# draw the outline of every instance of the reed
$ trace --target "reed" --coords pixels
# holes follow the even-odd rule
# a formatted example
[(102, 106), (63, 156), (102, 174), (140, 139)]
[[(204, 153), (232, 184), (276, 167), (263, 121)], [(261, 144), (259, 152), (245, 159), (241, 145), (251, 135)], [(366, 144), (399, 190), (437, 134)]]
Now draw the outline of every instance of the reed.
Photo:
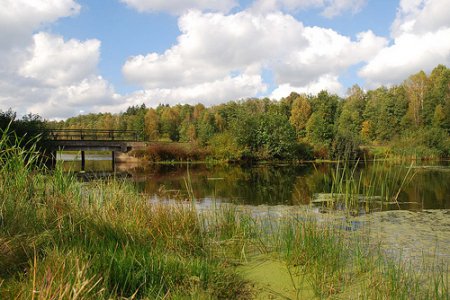
[(44, 175), (46, 171), (33, 164), (33, 149), (24, 150), (18, 138), (12, 146), (6, 142), (11, 140), (4, 131), (0, 146), (0, 184), (2, 196), (0, 204), (0, 282), (0, 299), (78, 299), (163, 298), (173, 295), (206, 294), (219, 296), (233, 294), (246, 296), (248, 292), (244, 281), (221, 265), (219, 259), (211, 253), (211, 241), (205, 238), (205, 229), (194, 208), (181, 205), (169, 206), (150, 204), (142, 195), (138, 195), (129, 183), (117, 181), (97, 181), (85, 184), (77, 181), (72, 175), (64, 173), (58, 166), (50, 175)]
[[(323, 199), (316, 199), (315, 202), (320, 202), (327, 208), (334, 210), (340, 210), (351, 215), (356, 215), (384, 210), (390, 206), (394, 206), (398, 209), (401, 209), (401, 202), (399, 202), (399, 197), (404, 187), (411, 182), (412, 178), (415, 176), (414, 163), (407, 165), (405, 163), (403, 168), (399, 168), (390, 162), (380, 161), (376, 160), (368, 166), (366, 161), (362, 162), (358, 161), (353, 164), (346, 162), (338, 162), (331, 173), (331, 178), (325, 177), (326, 186), (330, 186), (329, 190), (324, 190), (324, 194), (319, 194)], [(358, 168), (361, 163), (367, 164), (365, 168)]]

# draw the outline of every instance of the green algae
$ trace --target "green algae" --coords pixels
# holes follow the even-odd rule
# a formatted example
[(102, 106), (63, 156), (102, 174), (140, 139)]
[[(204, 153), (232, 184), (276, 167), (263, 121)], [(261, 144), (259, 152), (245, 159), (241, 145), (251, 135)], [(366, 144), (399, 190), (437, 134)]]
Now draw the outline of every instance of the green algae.
[(363, 224), (365, 234), (375, 243), (379, 244), (384, 251), (390, 256), (396, 259), (402, 259), (407, 261), (414, 265), (422, 265), (425, 261), (428, 265), (438, 263), (450, 266), (450, 210), (424, 210), (419, 212), (405, 211), (395, 211), (379, 212), (357, 217), (353, 219)]
[(304, 275), (298, 273), (295, 267), (289, 265), (285, 262), (269, 255), (261, 255), (251, 259), (249, 262), (242, 265), (237, 268), (237, 272), (245, 279), (253, 283), (255, 291), (255, 299), (314, 299), (314, 293), (312, 289), (309, 285)]

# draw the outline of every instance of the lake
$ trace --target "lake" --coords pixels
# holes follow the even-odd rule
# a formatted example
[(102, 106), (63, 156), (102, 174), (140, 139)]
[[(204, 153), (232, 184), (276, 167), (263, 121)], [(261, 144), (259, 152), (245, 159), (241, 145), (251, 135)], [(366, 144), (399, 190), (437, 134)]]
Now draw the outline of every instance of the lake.
[[(350, 183), (359, 187), (359, 192), (352, 192), (364, 196), (365, 202), (372, 199), (370, 208), (365, 205), (360, 211), (400, 210), (446, 209), (450, 208), (450, 165), (447, 160), (442, 162), (409, 164), (376, 162), (372, 163), (360, 163), (357, 167), (350, 166), (342, 175), (343, 165), (334, 163), (308, 163), (296, 165), (286, 164), (261, 164), (245, 166), (226, 164), (222, 165), (198, 164), (171, 164), (141, 165), (117, 164), (117, 171), (129, 174), (141, 192), (148, 194), (152, 199), (169, 200), (167, 199), (184, 200), (188, 198), (187, 186), (192, 189), (196, 200), (201, 203), (206, 202), (231, 203), (249, 205), (276, 205), (299, 206), (307, 205), (324, 206), (331, 192), (339, 195)], [(111, 157), (106, 154), (87, 154), (86, 171), (100, 172), (111, 170)], [(77, 171), (81, 168), (77, 155), (63, 154), (58, 158), (64, 160), (64, 168)]]
[[(387, 254), (395, 258), (406, 258), (417, 266), (426, 261), (450, 264), (450, 183), (450, 164), (447, 160), (442, 162), (400, 163), (379, 162), (363, 163), (344, 169), (342, 164), (332, 163), (280, 164), (258, 164), (254, 166), (194, 164), (159, 164), (149, 165), (117, 164), (116, 171), (133, 182), (139, 191), (148, 195), (151, 202), (189, 203), (189, 189), (193, 194), (199, 211), (209, 211), (224, 204), (233, 203), (236, 209), (260, 218), (268, 219), (307, 214), (319, 220), (332, 219), (349, 231), (361, 231), (372, 240), (375, 246), (381, 246)], [(89, 178), (111, 176), (111, 159), (109, 155), (87, 154), (86, 169)], [(80, 170), (79, 158), (73, 155), (65, 154), (59, 158), (66, 160), (62, 163), (66, 170)], [(350, 200), (346, 198), (350, 192), (353, 196)], [(351, 201), (356, 199), (356, 205)]]

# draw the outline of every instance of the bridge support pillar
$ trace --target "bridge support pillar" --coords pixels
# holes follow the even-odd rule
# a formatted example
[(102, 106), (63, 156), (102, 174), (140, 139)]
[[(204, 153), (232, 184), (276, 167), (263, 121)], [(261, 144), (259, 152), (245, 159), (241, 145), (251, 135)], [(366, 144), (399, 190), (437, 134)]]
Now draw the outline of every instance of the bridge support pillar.
[(51, 169), (54, 169), (56, 165), (57, 159), (57, 151), (50, 151), (47, 157), (46, 165)]
[(112, 171), (115, 172), (115, 151), (112, 151), (112, 157), (111, 155), (112, 161)]
[(81, 151), (81, 171), (85, 171), (85, 151)]

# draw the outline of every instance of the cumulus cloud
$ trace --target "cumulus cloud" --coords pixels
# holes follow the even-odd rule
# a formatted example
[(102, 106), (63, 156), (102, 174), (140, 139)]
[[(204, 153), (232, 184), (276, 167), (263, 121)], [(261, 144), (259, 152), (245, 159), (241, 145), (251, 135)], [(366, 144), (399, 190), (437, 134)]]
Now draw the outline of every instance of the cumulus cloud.
[(408, 76), (421, 70), (428, 72), (438, 64), (450, 64), (450, 20), (447, 12), (450, 5), (450, 0), (402, 0), (399, 7), (396, 18), (392, 25), (391, 34), (393, 38), (392, 44), (383, 49), (366, 65), (360, 70), (359, 75), (365, 79), (370, 87), (374, 87), (382, 84), (386, 85), (397, 84), (403, 80)]
[(112, 112), (119, 112), (122, 102), (122, 96), (114, 92), (114, 88), (105, 80), (100, 76), (91, 76), (79, 82), (53, 89), (41, 90), (39, 94), (45, 95), (41, 101), (36, 101), (28, 107), (28, 111), (44, 116), (48, 116), (59, 119), (77, 115), (81, 112), (89, 111), (90, 112), (103, 112), (106, 110)]
[[(97, 65), (100, 53), (100, 42), (96, 40), (77, 41), (73, 39), (66, 41), (60, 36), (40, 32), (31, 37), (32, 44), (20, 51), (15, 52), (16, 56), (23, 59), (16, 59), (6, 67), (2, 64), (0, 71), (0, 109), (12, 108), (20, 114), (37, 113), (44, 117), (51, 118), (63, 118), (75, 115), (83, 111), (94, 112), (106, 107), (109, 111), (113, 111), (116, 104), (120, 104), (121, 96), (115, 93), (113, 87), (105, 80), (97, 74)], [(0, 55), (0, 61), (10, 61), (11, 55)]]
[(123, 67), (123, 74), (131, 82), (141, 85), (146, 88), (164, 88), (191, 85), (221, 79), (233, 72), (249, 74), (259, 73), (263, 64), (276, 59), (281, 59), (288, 53), (289, 49), (305, 47), (307, 42), (300, 34), (303, 30), (303, 25), (290, 16), (279, 13), (262, 16), (254, 15), (244, 12), (231, 15), (215, 14), (204, 14), (197, 11), (188, 13), (180, 18), (179, 27), (182, 34), (178, 38), (178, 44), (168, 50), (163, 54), (151, 53), (145, 56), (140, 55), (129, 59)]
[(234, 0), (121, 0), (125, 3), (131, 7), (136, 9), (142, 12), (156, 12), (160, 11), (167, 12), (175, 14), (181, 14), (189, 10), (195, 9), (205, 11), (212, 11), (229, 12), (232, 8), (237, 6), (237, 2)]
[(289, 96), (291, 92), (296, 92), (300, 94), (310, 94), (314, 95), (318, 93), (323, 90), (325, 90), (331, 93), (339, 94), (343, 94), (343, 87), (336, 75), (326, 74), (322, 76), (304, 86), (293, 86), (289, 83), (279, 85), (276, 89), (271, 92), (270, 98), (277, 99)]
[(394, 38), (400, 37), (403, 34), (411, 33), (416, 34), (422, 34), (436, 31), (450, 27), (450, 19), (448, 16), (448, 10), (450, 6), (450, 0), (401, 0), (398, 9), (396, 18), (392, 25), (391, 31)]
[(53, 22), (62, 17), (70, 16), (79, 13), (80, 7), (74, 0), (35, 0), (31, 1), (27, 0), (2, 0), (0, 14), (0, 50), (8, 50), (12, 48), (26, 46), (31, 38), (33, 31), (43, 25)]
[(356, 13), (360, 11), (366, 4), (368, 0), (258, 0), (253, 3), (252, 9), (256, 11), (263, 12), (281, 10), (290, 12), (295, 11), (313, 8), (318, 8), (322, 10), (321, 14), (325, 17), (330, 18), (337, 16), (347, 11), (351, 11), (352, 13)]
[(108, 82), (97, 74), (97, 66), (100, 54), (100, 41), (94, 39), (83, 41), (72, 39), (66, 41), (63, 37), (39, 31), (45, 26), (61, 18), (77, 14), (81, 6), (72, 0), (0, 0), (2, 8), (0, 12), (0, 109), (4, 110), (11, 108), (20, 114), (37, 113), (46, 118), (63, 118), (75, 115), (82, 111), (113, 111), (122, 99)]
[(352, 41), (349, 37), (341, 35), (330, 29), (326, 29), (318, 27), (306, 27), (303, 33), (308, 42), (308, 47), (299, 51), (292, 51), (288, 57), (274, 66), (277, 82), (281, 84), (291, 83), (295, 86), (309, 85), (312, 82), (324, 74), (331, 74), (336, 75), (350, 66), (369, 59), (377, 54), (387, 43), (386, 39), (374, 35), (371, 31), (359, 33), (356, 41)]
[[(255, 93), (244, 95), (248, 91), (261, 91), (261, 82), (252, 80), (253, 88), (243, 90), (236, 94), (234, 85), (228, 85), (226, 89), (219, 87), (228, 83), (230, 78), (248, 78), (261, 77), (263, 69), (273, 70), (276, 85), (283, 87), (297, 87), (312, 91), (318, 86), (327, 86), (335, 90), (340, 90), (336, 83), (339, 73), (354, 64), (367, 61), (386, 45), (386, 39), (375, 36), (371, 31), (359, 33), (355, 41), (330, 29), (315, 27), (306, 27), (292, 16), (279, 12), (261, 13), (249, 10), (227, 15), (219, 13), (202, 13), (198, 11), (191, 11), (180, 18), (179, 27), (182, 33), (178, 38), (178, 43), (161, 54), (153, 53), (129, 58), (123, 66), (123, 74), (128, 81), (142, 86), (151, 99), (156, 99), (155, 95), (176, 95), (177, 101), (188, 99), (215, 99), (216, 103), (220, 101), (234, 99), (238, 95), (253, 97)], [(191, 96), (191, 91), (197, 91), (199, 87), (205, 87), (205, 92)], [(210, 86), (223, 92), (223, 96), (219, 97)]]
[(31, 47), (30, 58), (21, 65), (16, 66), (17, 72), (13, 70), (3, 70), (0, 74), (0, 109), (6, 109), (11, 107), (21, 114), (31, 113), (37, 113), (44, 117), (53, 118), (63, 118), (75, 115), (82, 111), (101, 111), (97, 108), (109, 106), (109, 111), (114, 110), (114, 105), (120, 103), (121, 96), (115, 93), (113, 87), (104, 79), (96, 74), (100, 43), (96, 40), (78, 41), (74, 40), (64, 41), (61, 36), (56, 36), (45, 33), (39, 33), (33, 36), (34, 43)]
[(66, 85), (74, 82), (79, 81), (88, 76), (95, 73), (99, 57), (100, 41), (94, 39), (82, 42), (77, 40), (72, 39), (66, 42), (59, 36), (54, 36), (47, 33), (38, 33), (33, 36), (34, 43), (30, 48), (31, 58), (25, 62), (20, 70), (20, 74), (26, 77), (32, 78), (52, 86), (57, 86)]
[(266, 92), (267, 88), (260, 75), (239, 75), (234, 77), (228, 76), (222, 79), (193, 85), (173, 88), (158, 88), (139, 91), (127, 97), (127, 102), (136, 105), (142, 103), (149, 103), (155, 105), (160, 103), (173, 105), (181, 102), (191, 104), (202, 103), (206, 105), (211, 105), (231, 100), (240, 99)]

